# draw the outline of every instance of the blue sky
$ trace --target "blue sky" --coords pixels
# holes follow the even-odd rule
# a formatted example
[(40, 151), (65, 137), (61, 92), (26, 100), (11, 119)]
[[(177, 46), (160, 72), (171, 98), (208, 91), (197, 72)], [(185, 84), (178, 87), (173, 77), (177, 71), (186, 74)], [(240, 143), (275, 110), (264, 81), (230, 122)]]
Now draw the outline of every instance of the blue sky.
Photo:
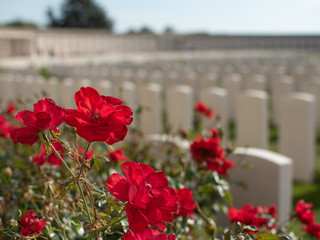
[[(178, 32), (183, 33), (202, 32), (215, 33), (285, 33), (320, 33), (320, 0), (157, 0), (96, 0), (100, 5), (105, 8), (110, 17), (115, 20), (115, 31), (121, 33), (125, 32), (129, 29), (139, 29), (143, 26), (147, 26), (159, 33), (167, 26), (170, 26)], [(14, 19), (18, 19), (33, 21), (45, 27), (46, 21), (46, 10), (50, 5), (57, 11), (63, 0), (0, 0), (0, 23), (6, 22)]]

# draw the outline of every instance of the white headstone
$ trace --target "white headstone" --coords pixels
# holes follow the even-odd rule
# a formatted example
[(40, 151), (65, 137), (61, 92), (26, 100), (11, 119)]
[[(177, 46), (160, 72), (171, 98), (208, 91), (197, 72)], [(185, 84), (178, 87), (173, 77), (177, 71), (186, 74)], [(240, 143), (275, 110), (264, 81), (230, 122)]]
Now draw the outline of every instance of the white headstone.
[(130, 107), (131, 107), (135, 106), (137, 101), (136, 98), (137, 98), (136, 93), (136, 86), (133, 82), (125, 81), (119, 86), (117, 95), (116, 96), (121, 99), (124, 103)]
[(11, 74), (6, 74), (1, 77), (0, 88), (0, 98), (1, 102), (0, 111), (6, 107), (8, 102), (14, 100), (14, 90), (15, 92), (14, 86), (14, 82), (12, 78), (14, 76)]
[(267, 93), (263, 91), (257, 90), (247, 90), (241, 94), (237, 97), (236, 108), (236, 114), (237, 146), (244, 146), (260, 148), (268, 149), (269, 146), (268, 141), (268, 127), (267, 104)]
[(226, 90), (222, 88), (214, 87), (209, 87), (211, 88), (203, 89), (201, 92), (200, 96), (200, 100), (210, 107), (214, 112), (214, 114), (215, 114), (213, 119), (204, 119), (204, 127), (210, 128), (217, 127), (215, 124), (216, 123), (220, 124), (220, 126), (223, 132), (222, 143), (225, 147), (227, 142), (228, 136), (228, 124), (227, 107), (228, 94)]
[(56, 102), (58, 104), (60, 101), (59, 80), (57, 78), (53, 77), (51, 77), (47, 82), (46, 88), (46, 92), (49, 98), (50, 98)]
[[(74, 98), (74, 95), (76, 91), (74, 80), (70, 78), (65, 78), (67, 79), (63, 79), (60, 83), (60, 90), (61, 96), (60, 100), (62, 102), (60, 103), (63, 107), (68, 108), (75, 108), (76, 106)], [(77, 92), (79, 90), (78, 88)]]
[(94, 87), (101, 95), (108, 96), (112, 96), (114, 95), (113, 91), (113, 87), (111, 82), (107, 80), (98, 80), (94, 82)]
[(301, 87), (301, 91), (303, 92), (312, 94), (316, 99), (316, 126), (317, 130), (320, 130), (320, 80), (316, 81), (310, 81), (312, 82), (307, 81), (301, 82), (300, 87)]
[[(292, 163), (291, 159), (283, 155), (272, 152), (267, 150), (254, 148), (237, 148), (234, 152), (228, 156), (228, 160), (233, 160), (235, 164), (234, 168), (227, 173), (231, 180), (231, 192), (233, 196), (235, 208), (239, 208), (248, 203), (255, 205), (268, 206), (275, 204), (277, 208), (278, 218), (280, 223), (286, 220), (290, 217), (292, 202)], [(244, 168), (241, 164), (244, 163), (249, 164), (250, 168)], [(239, 182), (243, 183), (245, 187), (238, 185)]]
[(174, 132), (180, 129), (187, 131), (191, 130), (193, 125), (194, 109), (194, 99), (193, 90), (191, 87), (184, 85), (177, 85), (173, 86), (166, 91), (166, 103), (168, 124)]
[(35, 80), (33, 76), (29, 75), (27, 75), (24, 80), (22, 84), (22, 87), (24, 90), (21, 97), (23, 101), (24, 105), (25, 108), (29, 110), (30, 108), (31, 110), (33, 105), (36, 101), (35, 100), (35, 93), (34, 88)]
[(261, 74), (254, 74), (251, 78), (246, 81), (246, 89), (253, 89), (257, 90), (266, 91), (267, 89), (267, 79), (265, 75)]
[(79, 79), (81, 80), (77, 80), (75, 86), (75, 92), (79, 91), (81, 87), (87, 87), (91, 86), (91, 88), (93, 84), (91, 80), (87, 79)]
[(313, 95), (305, 93), (300, 93), (296, 92), (283, 97), (280, 102), (279, 129), (279, 152), (293, 159), (293, 176), (295, 180), (306, 182), (312, 182), (314, 174), (315, 150), (315, 99)]
[(242, 89), (241, 82), (241, 75), (237, 74), (232, 74), (223, 79), (222, 86), (227, 90), (228, 94), (228, 115), (229, 119), (227, 120), (231, 121), (235, 120), (236, 99)]
[(160, 85), (155, 83), (151, 83), (140, 88), (138, 97), (139, 101), (139, 105), (143, 108), (142, 112), (140, 116), (140, 126), (144, 134), (149, 134), (162, 133), (162, 113), (161, 98), (161, 94), (162, 90)]
[(281, 97), (285, 96), (293, 92), (294, 88), (293, 87), (293, 81), (292, 77), (288, 76), (283, 76), (283, 74), (281, 78), (274, 78), (271, 83), (271, 98), (272, 108), (271, 106), (272, 112), (272, 122), (275, 126), (279, 124), (279, 111), (280, 101)]
[(33, 85), (34, 93), (35, 97), (38, 99), (40, 99), (44, 97), (44, 94), (46, 90), (46, 81), (43, 77), (39, 76), (38, 75), (35, 79), (34, 86)]

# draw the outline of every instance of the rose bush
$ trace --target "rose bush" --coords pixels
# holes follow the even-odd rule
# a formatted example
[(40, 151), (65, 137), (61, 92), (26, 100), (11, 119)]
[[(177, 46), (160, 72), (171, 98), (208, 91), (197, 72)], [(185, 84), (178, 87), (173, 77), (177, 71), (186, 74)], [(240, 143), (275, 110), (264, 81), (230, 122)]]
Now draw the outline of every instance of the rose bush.
[[(196, 127), (192, 133), (181, 132), (181, 136), (191, 143), (189, 149), (183, 149), (175, 142), (146, 142), (142, 140), (143, 134), (137, 129), (131, 129), (131, 138), (120, 145), (119, 142), (125, 138), (132, 120), (133, 111), (116, 98), (100, 95), (97, 90), (87, 87), (79, 90), (75, 95), (77, 109), (65, 109), (55, 104), (51, 99), (45, 98), (35, 103), (33, 112), (24, 110), (17, 114), (16, 119), (26, 126), (17, 128), (10, 119), (16, 108), (4, 112), (0, 119), (1, 169), (0, 211), (1, 217), (0, 228), (0, 239), (113, 239), (132, 240), (217, 239), (279, 239), (283, 237), (294, 240), (294, 235), (276, 221), (276, 210), (274, 206), (266, 207), (246, 205), (241, 209), (233, 208), (227, 171), (235, 164), (228, 159), (227, 151), (221, 146), (220, 129), (200, 129)], [(320, 228), (311, 209), (312, 205), (301, 201), (296, 205), (296, 212), (291, 217), (298, 219), (305, 225), (302, 230), (319, 238)], [(234, 224), (224, 228), (216, 225), (216, 216), (218, 212), (225, 213)], [(195, 108), (197, 112), (207, 118), (214, 114), (204, 103), (198, 103)]]

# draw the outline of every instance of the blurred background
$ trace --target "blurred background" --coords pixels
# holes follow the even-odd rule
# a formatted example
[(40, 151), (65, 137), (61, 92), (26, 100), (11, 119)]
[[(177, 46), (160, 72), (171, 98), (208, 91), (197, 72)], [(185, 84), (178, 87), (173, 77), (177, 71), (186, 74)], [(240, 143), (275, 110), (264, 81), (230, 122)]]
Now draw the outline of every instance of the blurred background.
[[(318, 38), (320, 17), (317, 10), (320, 6), (320, 2), (316, 0), (280, 0), (263, 0), (258, 2), (253, 0), (235, 1), (212, 1), (208, 0), (194, 1), (165, 1), (149, 3), (151, 1), (143, 0), (138, 2), (91, 0), (85, 1), (59, 0), (55, 1), (45, 0), (35, 0), (31, 2), (26, 0), (14, 0), (2, 2), (0, 18), (1, 29), (0, 36), (0, 57), (22, 56), (41, 57), (47, 56), (54, 57), (64, 57), (78, 55), (101, 55), (109, 53), (159, 51), (171, 51), (249, 49), (294, 49), (307, 49), (312, 51), (319, 48)], [(78, 29), (92, 31), (79, 33)], [(145, 36), (141, 40), (141, 35)]]

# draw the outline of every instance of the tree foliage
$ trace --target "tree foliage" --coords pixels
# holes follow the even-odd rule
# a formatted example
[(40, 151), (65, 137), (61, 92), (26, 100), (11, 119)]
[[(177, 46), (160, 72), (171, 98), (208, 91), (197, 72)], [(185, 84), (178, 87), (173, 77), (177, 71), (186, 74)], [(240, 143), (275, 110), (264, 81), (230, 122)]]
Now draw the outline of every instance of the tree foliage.
[(55, 16), (54, 12), (50, 7), (47, 12), (48, 22), (48, 27), (75, 28), (101, 28), (109, 30), (112, 30), (113, 26), (113, 21), (109, 17), (104, 9), (100, 6), (93, 0), (65, 0), (61, 6), (60, 11), (59, 17)]
[(2, 25), (2, 26), (11, 27), (28, 28), (38, 28), (38, 27), (35, 23), (31, 22), (18, 19), (14, 20), (13, 20), (9, 22), (7, 22), (3, 24)]

